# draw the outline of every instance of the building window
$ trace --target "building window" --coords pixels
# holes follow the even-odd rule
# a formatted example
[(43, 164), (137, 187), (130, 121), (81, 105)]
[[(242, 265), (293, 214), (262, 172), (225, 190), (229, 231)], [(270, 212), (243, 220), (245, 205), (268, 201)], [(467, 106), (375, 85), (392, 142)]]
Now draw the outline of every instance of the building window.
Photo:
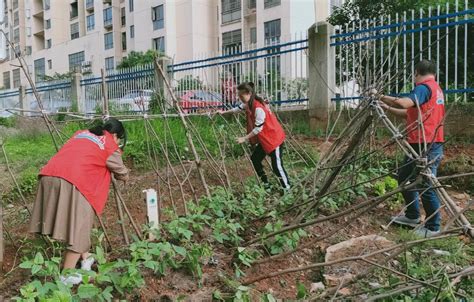
[(10, 48), (8, 44), (7, 45), (5, 49), (5, 52), (6, 58), (4, 59), (9, 60), (10, 60)]
[[(281, 58), (279, 54), (280, 48), (279, 47), (273, 48), (267, 51), (268, 54), (276, 54), (265, 58), (265, 74), (267, 75), (265, 81), (268, 83), (272, 83), (273, 79), (279, 78), (281, 70)], [(281, 30), (281, 19), (270, 21), (264, 23), (264, 31), (265, 45), (276, 45), (280, 42)], [(279, 83), (272, 84), (270, 88), (269, 94), (274, 96), (277, 101), (281, 98), (281, 83), (277, 81)]]
[(16, 58), (20, 56), (21, 54), (22, 56), (22, 53), (20, 49), (20, 45), (16, 45), (14, 49), (14, 54), (15, 54), (14, 58)]
[(12, 6), (13, 10), (14, 10), (18, 8), (18, 0), (13, 0), (13, 2)]
[(76, 1), (71, 3), (70, 4), (70, 19), (74, 19), (74, 18), (78, 17), (78, 2)]
[(46, 48), (50, 49), (52, 46), (52, 40), (50, 39), (49, 38), (46, 42)]
[(163, 53), (165, 52), (165, 39), (164, 37), (160, 37), (158, 38), (154, 38), (152, 41), (152, 48), (157, 51)]
[(132, 12), (134, 11), (134, 0), (129, 0), (129, 11)]
[(222, 34), (222, 49), (224, 54), (229, 54), (239, 52), (242, 44), (242, 39), (241, 30), (239, 29), (240, 30), (236, 30), (228, 32)]
[(45, 27), (46, 29), (50, 29), (51, 27), (51, 21), (52, 20), (49, 19), (45, 20)]
[(74, 23), (70, 25), (71, 35), (71, 40), (73, 40), (79, 38), (79, 23), (77, 22), (75, 23)]
[(84, 51), (80, 51), (82, 52), (72, 53), (74, 54), (69, 54), (69, 69), (70, 71), (74, 71), (75, 67), (80, 66), (85, 60), (85, 55)]
[(20, 39), (19, 30), (19, 28), (15, 28), (17, 29), (14, 29), (13, 34), (13, 41), (16, 43), (18, 43)]
[(86, 19), (87, 23), (87, 31), (89, 31), (94, 30), (95, 26), (95, 16), (96, 15), (92, 14), (86, 17), (87, 21)]
[(248, 8), (251, 9), (255, 9), (256, 7), (256, 0), (248, 0)]
[(19, 13), (17, 10), (14, 14), (13, 24), (14, 26), (18, 26), (19, 24)]
[(44, 8), (44, 10), (49, 10), (50, 8), (50, 0), (43, 0)]
[(121, 38), (122, 46), (122, 50), (125, 51), (127, 50), (127, 37), (126, 32), (122, 32)]
[(134, 38), (135, 36), (135, 29), (134, 25), (131, 25), (130, 28), (130, 38)]
[[(231, 54), (239, 52), (241, 50), (242, 40), (242, 36), (240, 28), (239, 30), (230, 31), (222, 34), (222, 50), (223, 54)], [(234, 78), (238, 78), (241, 74), (241, 69), (242, 63), (236, 63), (234, 64), (228, 64), (224, 66), (224, 74), (232, 74)]]
[(250, 44), (256, 44), (257, 42), (257, 32), (256, 27), (252, 27), (251, 29), (250, 27)]
[(114, 47), (113, 44), (113, 33), (108, 33), (104, 34), (104, 44), (105, 50), (110, 49)]
[(46, 59), (42, 58), (34, 61), (34, 62), (35, 82), (39, 82), (43, 80), (45, 75), (45, 60)]
[(125, 7), (122, 7), (121, 10), (121, 23), (122, 27), (126, 25), (126, 14)]
[(48, 60), (48, 69), (51, 70), (52, 68), (52, 60), (50, 60), (52, 59)]
[(90, 9), (94, 8), (94, 0), (87, 0), (86, 3), (86, 9)]
[(32, 33), (31, 27), (26, 27), (26, 34), (29, 38), (31, 35), (31, 31)]
[(281, 30), (281, 19), (271, 21), (267, 22), (264, 23), (264, 31), (265, 43), (266, 45), (277, 44), (280, 42)]
[(107, 26), (112, 25), (112, 7), (110, 7), (103, 10), (103, 14), (104, 26)]
[(153, 30), (161, 29), (164, 28), (164, 6), (162, 5), (158, 5), (160, 6), (152, 7), (152, 16), (153, 26)]
[(5, 89), (9, 89), (11, 88), (10, 73), (9, 71), (5, 71), (7, 72), (3, 72), (3, 88)]
[(21, 83), (20, 73), (20, 69), (19, 68), (12, 70), (13, 84), (13, 88), (17, 88), (20, 87)]
[(114, 70), (115, 66), (114, 65), (114, 57), (107, 57), (109, 58), (105, 58), (105, 70), (107, 71)]
[(264, 0), (264, 8), (267, 8), (280, 5), (281, 4), (281, 0)]
[(241, 1), (239, 0), (221, 0), (221, 5), (222, 23), (226, 23), (241, 19)]
[(25, 49), (25, 53), (23, 54), (27, 55), (31, 55), (32, 53), (32, 46), (26, 46)]

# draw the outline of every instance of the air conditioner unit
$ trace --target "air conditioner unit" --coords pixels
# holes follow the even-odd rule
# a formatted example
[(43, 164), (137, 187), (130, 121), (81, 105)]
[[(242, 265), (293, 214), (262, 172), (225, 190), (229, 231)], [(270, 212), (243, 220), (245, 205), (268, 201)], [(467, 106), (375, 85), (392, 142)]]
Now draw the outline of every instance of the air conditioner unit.
[(90, 61), (85, 61), (81, 63), (81, 72), (84, 73), (91, 73), (92, 71), (92, 62)]

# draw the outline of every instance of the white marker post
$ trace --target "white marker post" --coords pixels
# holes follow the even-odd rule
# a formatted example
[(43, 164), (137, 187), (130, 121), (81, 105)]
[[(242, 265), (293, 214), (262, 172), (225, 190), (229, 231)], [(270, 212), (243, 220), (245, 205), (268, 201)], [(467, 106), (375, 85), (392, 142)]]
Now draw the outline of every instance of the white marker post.
[[(157, 194), (156, 190), (152, 189), (143, 190), (143, 192), (147, 194), (146, 195), (147, 213), (148, 221), (151, 230), (158, 230), (159, 228), (159, 218), (158, 201)], [(154, 240), (155, 236), (151, 233), (150, 232), (149, 239), (150, 240)]]

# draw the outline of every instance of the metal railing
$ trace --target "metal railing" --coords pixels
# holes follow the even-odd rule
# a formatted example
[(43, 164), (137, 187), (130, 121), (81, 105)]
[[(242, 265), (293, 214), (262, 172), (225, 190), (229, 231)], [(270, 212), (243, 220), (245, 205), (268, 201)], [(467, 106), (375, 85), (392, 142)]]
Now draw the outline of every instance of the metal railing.
[(372, 20), (360, 20), (336, 29), (336, 34), (331, 37), (331, 45), (336, 51), (336, 81), (340, 94), (334, 101), (347, 101), (359, 99), (359, 87), (357, 79), (359, 71), (370, 74), (372, 78), (386, 76), (386, 93), (401, 95), (407, 94), (413, 87), (413, 76), (415, 64), (422, 59), (428, 59), (436, 62), (437, 78), (445, 93), (445, 101), (458, 102), (474, 102), (474, 71), (472, 67), (474, 63), (473, 49), (474, 23), (474, 10), (466, 0), (461, 8), (457, 0), (454, 6), (448, 3), (444, 6), (430, 7), (426, 9), (414, 10)]
[(255, 84), (257, 93), (267, 98), (276, 109), (285, 109), (306, 108), (308, 99), (307, 58), (306, 53), (307, 47), (307, 38), (302, 34), (289, 41), (279, 43), (279, 44), (260, 47), (235, 47), (227, 51), (227, 53), (215, 56), (197, 56), (192, 60), (171, 65), (168, 70), (174, 79), (173, 84), (175, 91), (183, 100), (183, 107), (188, 111), (194, 112), (206, 107), (229, 107), (234, 106), (239, 102), (236, 89), (240, 83), (249, 81)]
[[(119, 112), (138, 113), (149, 110), (149, 105), (152, 99), (155, 90), (154, 75), (154, 70), (152, 65), (146, 65), (114, 71), (109, 71), (105, 77), (107, 92), (107, 97), (109, 105), (109, 110), (113, 113)], [(91, 76), (84, 78), (81, 82), (82, 96), (85, 100), (85, 110), (89, 113), (102, 113), (103, 100), (102, 77)]]

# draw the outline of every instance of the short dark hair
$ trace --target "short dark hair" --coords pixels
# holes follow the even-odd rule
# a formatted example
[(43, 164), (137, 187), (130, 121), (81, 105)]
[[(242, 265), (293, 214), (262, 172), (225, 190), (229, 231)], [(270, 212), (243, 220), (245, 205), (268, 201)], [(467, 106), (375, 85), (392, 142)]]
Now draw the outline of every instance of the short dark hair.
[(415, 71), (417, 74), (422, 76), (431, 74), (434, 75), (436, 74), (436, 65), (433, 61), (424, 59), (417, 63), (415, 67)]
[(98, 136), (102, 136), (104, 135), (104, 131), (106, 131), (112, 134), (116, 134), (119, 139), (123, 140), (122, 143), (122, 149), (125, 147), (127, 138), (127, 134), (125, 129), (122, 123), (118, 119), (111, 117), (110, 116), (105, 122), (101, 121), (94, 127), (89, 129), (89, 133), (90, 132)]

